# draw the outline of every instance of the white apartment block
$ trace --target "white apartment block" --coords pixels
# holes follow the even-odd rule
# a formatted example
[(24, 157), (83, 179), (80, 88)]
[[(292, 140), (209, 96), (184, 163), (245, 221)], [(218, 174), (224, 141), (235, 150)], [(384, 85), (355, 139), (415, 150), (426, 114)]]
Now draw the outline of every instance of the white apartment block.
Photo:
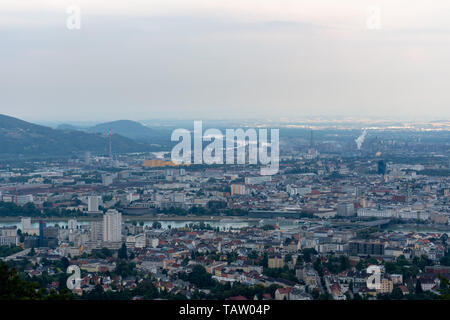
[(361, 208), (357, 210), (357, 217), (366, 217), (389, 218), (412, 219), (424, 220), (428, 220), (430, 217), (430, 213), (422, 211), (408, 210), (385, 209), (381, 210), (376, 209), (372, 208)]
[(88, 199), (88, 211), (91, 212), (98, 212), (99, 210), (100, 197), (98, 196), (89, 196)]
[(109, 209), (104, 215), (103, 218), (103, 242), (120, 242), (122, 239), (121, 234), (122, 218), (121, 213), (116, 210)]

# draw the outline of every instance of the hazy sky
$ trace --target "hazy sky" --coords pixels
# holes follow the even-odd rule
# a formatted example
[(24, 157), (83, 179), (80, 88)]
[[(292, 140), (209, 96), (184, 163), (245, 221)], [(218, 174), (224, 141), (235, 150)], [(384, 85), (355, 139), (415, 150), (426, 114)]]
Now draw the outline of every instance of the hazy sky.
[[(52, 0), (0, 0), (0, 112), (32, 121), (80, 121), (121, 119), (184, 118), (194, 119), (229, 118), (300, 118), (306, 115), (399, 116), (420, 118), (424, 116), (445, 119), (450, 118), (450, 0), (341, 0), (126, 0)], [(81, 29), (69, 30), (66, 26), (69, 5), (77, 5), (81, 10)], [(379, 6), (381, 29), (370, 29), (371, 15), (370, 6)]]

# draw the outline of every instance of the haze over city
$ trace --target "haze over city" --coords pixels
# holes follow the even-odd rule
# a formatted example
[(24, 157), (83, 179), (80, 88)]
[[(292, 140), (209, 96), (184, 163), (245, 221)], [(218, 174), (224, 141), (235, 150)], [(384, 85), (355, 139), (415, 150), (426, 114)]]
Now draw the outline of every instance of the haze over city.
[[(137, 120), (160, 118), (189, 119), (220, 119), (301, 117), (315, 115), (338, 116), (379, 116), (386, 117), (446, 119), (450, 114), (450, 97), (446, 84), (449, 66), (450, 3), (446, 1), (368, 1), (354, 0), (337, 3), (333, 1), (263, 1), (259, 0), (223, 1), (79, 1), (41, 1), (7, 0), (0, 3), (0, 38), (3, 45), (0, 54), (2, 113), (30, 121), (77, 121), (130, 119)], [(77, 5), (81, 11), (81, 29), (69, 30), (66, 26), (69, 5)], [(380, 9), (380, 28), (368, 29), (369, 9), (374, 4)]]

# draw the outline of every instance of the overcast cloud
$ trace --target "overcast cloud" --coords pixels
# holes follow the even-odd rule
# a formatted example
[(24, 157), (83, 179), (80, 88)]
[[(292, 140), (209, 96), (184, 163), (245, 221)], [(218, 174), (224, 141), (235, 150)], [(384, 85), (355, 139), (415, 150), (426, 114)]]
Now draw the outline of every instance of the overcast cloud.
[[(299, 118), (310, 115), (395, 116), (446, 119), (450, 116), (450, 91), (448, 87), (450, 72), (450, 1), (398, 0), (383, 1), (347, 0), (343, 1), (313, 0), (304, 1), (284, 0), (236, 0), (86, 1), (2, 0), (0, 4), (0, 112), (32, 121), (50, 121), (173, 118), (203, 119), (220, 118)], [(81, 9), (81, 30), (68, 30), (66, 26), (68, 5), (78, 5)], [(381, 10), (381, 30), (367, 29), (368, 8), (376, 4)]]

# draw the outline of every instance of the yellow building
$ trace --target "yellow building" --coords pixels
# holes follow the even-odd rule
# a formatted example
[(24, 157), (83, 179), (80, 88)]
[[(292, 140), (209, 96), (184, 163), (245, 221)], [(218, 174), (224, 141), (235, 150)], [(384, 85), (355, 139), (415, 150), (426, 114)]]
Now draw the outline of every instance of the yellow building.
[(214, 262), (214, 263), (205, 267), (205, 269), (208, 273), (213, 274), (215, 274), (215, 270), (226, 266), (229, 264), (226, 262)]
[(390, 294), (393, 290), (393, 281), (389, 279), (382, 279), (380, 285), (380, 289), (376, 291), (378, 292), (376, 293), (380, 293), (384, 294), (388, 293)]
[(160, 167), (173, 166), (177, 166), (177, 164), (176, 164), (171, 161), (166, 161), (158, 159), (153, 159), (155, 160), (144, 160), (143, 165), (145, 167)]
[(268, 267), (271, 268), (283, 268), (285, 264), (285, 262), (283, 258), (278, 256), (273, 256), (275, 257), (269, 257), (268, 260)]
[(231, 195), (236, 195), (234, 194), (241, 195), (245, 195), (246, 193), (246, 189), (245, 185), (241, 184), (232, 184), (231, 187)]

